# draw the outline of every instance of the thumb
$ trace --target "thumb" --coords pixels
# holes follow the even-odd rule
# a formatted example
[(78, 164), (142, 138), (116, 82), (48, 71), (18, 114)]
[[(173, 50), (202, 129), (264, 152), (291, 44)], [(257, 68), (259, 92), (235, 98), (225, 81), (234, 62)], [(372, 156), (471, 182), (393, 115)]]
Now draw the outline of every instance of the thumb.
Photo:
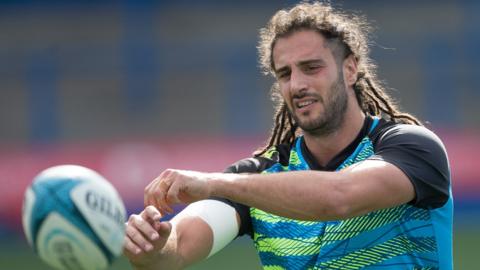
[(166, 221), (162, 222), (155, 222), (155, 228), (162, 238), (162, 236), (167, 238), (170, 234), (172, 229), (172, 225), (170, 222)]
[(154, 228), (159, 234), (159, 238), (152, 242), (152, 243), (155, 249), (158, 250), (162, 249), (166, 244), (170, 235), (171, 234), (172, 226), (170, 222), (162, 222), (156, 221), (154, 224)]

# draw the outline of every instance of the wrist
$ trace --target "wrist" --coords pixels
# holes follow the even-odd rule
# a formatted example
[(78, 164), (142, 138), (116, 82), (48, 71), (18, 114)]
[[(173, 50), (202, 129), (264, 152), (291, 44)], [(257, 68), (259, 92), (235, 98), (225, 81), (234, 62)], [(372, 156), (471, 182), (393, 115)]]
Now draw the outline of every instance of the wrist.
[(208, 183), (210, 191), (210, 195), (214, 197), (219, 197), (228, 199), (232, 199), (231, 196), (231, 191), (235, 188), (235, 184), (238, 184), (241, 179), (246, 177), (246, 175), (237, 174), (229, 173), (214, 173)]

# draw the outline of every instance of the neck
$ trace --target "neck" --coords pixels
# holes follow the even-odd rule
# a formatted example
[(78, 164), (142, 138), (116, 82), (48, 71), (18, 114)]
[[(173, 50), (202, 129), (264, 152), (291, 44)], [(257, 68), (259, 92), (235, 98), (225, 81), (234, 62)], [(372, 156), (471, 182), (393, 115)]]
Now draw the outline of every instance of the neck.
[(306, 145), (310, 152), (321, 166), (324, 166), (351, 143), (355, 139), (362, 128), (365, 119), (365, 115), (359, 107), (355, 98), (349, 98), (349, 103), (343, 120), (339, 127), (334, 132), (327, 134), (313, 134), (305, 133), (304, 137)]

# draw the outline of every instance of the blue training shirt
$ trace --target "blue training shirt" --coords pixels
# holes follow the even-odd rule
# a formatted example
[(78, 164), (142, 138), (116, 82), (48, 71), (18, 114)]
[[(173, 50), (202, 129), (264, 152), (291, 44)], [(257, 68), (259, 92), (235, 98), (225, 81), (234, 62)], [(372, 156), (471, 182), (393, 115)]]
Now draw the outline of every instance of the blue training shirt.
[(294, 146), (279, 145), (266, 152), (263, 156), (242, 160), (229, 167), (226, 171), (236, 173), (248, 172), (265, 173), (278, 173), (286, 171), (309, 170), (336, 171), (367, 159), (383, 160), (400, 168), (412, 182), (416, 193), (415, 199), (410, 203), (391, 208), (378, 210), (361, 216), (344, 220), (326, 221), (300, 221), (278, 216), (258, 209), (223, 199), (219, 199), (235, 207), (242, 220), (239, 235), (249, 234), (253, 239), (263, 265), (264, 269), (452, 269), (452, 219), (453, 205), (450, 184), (450, 172), (445, 148), (438, 137), (426, 128), (412, 125), (398, 124), (381, 119), (367, 117), (361, 132), (353, 142), (324, 167), (317, 164), (307, 148), (301, 136), (296, 138)]

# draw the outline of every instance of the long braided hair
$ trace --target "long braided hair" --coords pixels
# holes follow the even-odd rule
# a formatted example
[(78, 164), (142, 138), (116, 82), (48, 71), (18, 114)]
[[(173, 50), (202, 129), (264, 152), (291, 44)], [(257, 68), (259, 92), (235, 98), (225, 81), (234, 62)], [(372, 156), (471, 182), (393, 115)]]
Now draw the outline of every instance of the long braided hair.
[[(357, 80), (353, 87), (359, 105), (367, 115), (385, 117), (395, 122), (418, 125), (422, 125), (419, 120), (410, 114), (400, 111), (392, 99), (386, 92), (385, 88), (377, 77), (376, 66), (369, 57), (369, 45), (366, 38), (371, 30), (365, 19), (359, 16), (345, 14), (332, 8), (330, 4), (318, 2), (303, 2), (288, 10), (280, 10), (273, 16), (265, 28), (260, 29), (260, 40), (258, 46), (260, 65), (264, 73), (275, 76), (272, 52), (275, 44), (278, 39), (292, 34), (300, 30), (313, 30), (323, 35), (329, 44), (336, 44), (332, 50), (335, 57), (341, 59), (341, 63), (347, 57), (353, 54), (358, 66), (358, 73)], [(293, 144), (296, 136), (300, 133), (300, 129), (293, 119), (280, 93), (278, 83), (272, 84), (271, 93), (275, 106), (274, 123), (268, 143), (253, 153), (257, 156), (261, 155), (274, 145), (283, 144)]]

